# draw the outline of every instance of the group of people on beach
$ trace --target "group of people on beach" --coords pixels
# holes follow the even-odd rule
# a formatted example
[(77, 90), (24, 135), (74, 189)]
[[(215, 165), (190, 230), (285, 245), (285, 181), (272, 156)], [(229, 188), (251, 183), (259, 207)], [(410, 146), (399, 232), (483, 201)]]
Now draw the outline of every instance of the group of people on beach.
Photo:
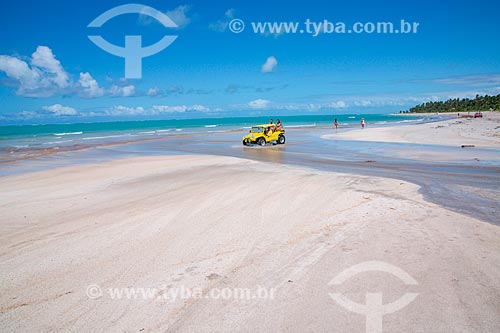
[(273, 119), (270, 119), (270, 124), (273, 125), (268, 128), (267, 131), (266, 135), (271, 135), (277, 130), (281, 131), (282, 129), (283, 131), (283, 126), (280, 120), (281, 119), (277, 119), (276, 124), (274, 124)]
[[(277, 130), (283, 130), (283, 126), (279, 118), (278, 120), (277, 118), (276, 123), (274, 123), (273, 119), (270, 119), (270, 124), (273, 125), (268, 128), (267, 131), (266, 135), (270, 135), (276, 131)], [(335, 117), (333, 125), (336, 131), (337, 130), (339, 125), (338, 121)], [(362, 129), (366, 128), (365, 127), (365, 119), (363, 118), (361, 118), (361, 120), (360, 124)]]
[[(334, 120), (334, 127), (336, 131), (338, 128), (338, 122), (336, 118)], [(365, 121), (363, 117), (361, 120), (361, 128), (364, 129), (365, 125)]]

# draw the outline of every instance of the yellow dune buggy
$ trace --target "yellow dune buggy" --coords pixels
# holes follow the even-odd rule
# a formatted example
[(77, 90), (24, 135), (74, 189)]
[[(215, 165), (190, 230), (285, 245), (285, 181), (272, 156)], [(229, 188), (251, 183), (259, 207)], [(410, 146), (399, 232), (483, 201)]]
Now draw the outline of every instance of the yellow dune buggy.
[(250, 133), (243, 137), (242, 141), (245, 146), (253, 144), (257, 144), (263, 147), (266, 143), (275, 142), (278, 144), (284, 144), (286, 140), (284, 135), (285, 131), (284, 129), (279, 129), (273, 124), (266, 124), (262, 125), (251, 126)]

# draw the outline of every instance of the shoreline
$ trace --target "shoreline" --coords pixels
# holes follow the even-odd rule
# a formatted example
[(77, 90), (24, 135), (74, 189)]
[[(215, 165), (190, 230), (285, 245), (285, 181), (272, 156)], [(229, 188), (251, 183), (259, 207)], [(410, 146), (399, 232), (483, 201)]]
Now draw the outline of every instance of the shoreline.
[[(103, 142), (97, 142), (93, 144), (83, 142), (70, 145), (64, 145), (48, 147), (37, 147), (25, 148), (5, 147), (3, 152), (0, 156), (0, 164), (6, 164), (48, 156), (61, 153), (73, 152), (96, 148), (145, 143), (151, 141), (176, 139), (177, 138), (186, 138), (200, 136), (210, 136), (223, 135), (229, 133), (238, 133), (242, 135), (246, 133), (246, 129), (229, 128), (222, 131), (213, 131), (186, 133), (168, 133), (158, 134), (154, 137), (142, 136), (138, 136), (134, 139)], [(322, 124), (313, 126), (307, 125), (301, 126), (289, 126), (285, 128), (289, 131), (319, 131), (331, 128), (331, 125)], [(408, 124), (397, 120), (392, 122), (373, 123), (378, 127), (393, 127), (408, 126)], [(341, 130), (351, 130), (358, 126), (354, 122), (346, 126), (345, 124), (340, 126)], [(440, 119), (424, 119), (424, 123), (432, 123), (446, 120)]]

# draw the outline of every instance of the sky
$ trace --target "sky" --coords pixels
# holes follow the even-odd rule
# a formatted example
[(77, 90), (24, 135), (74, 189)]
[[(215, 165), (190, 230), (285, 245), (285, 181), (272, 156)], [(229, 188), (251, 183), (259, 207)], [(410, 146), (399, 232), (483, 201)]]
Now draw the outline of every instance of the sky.
[[(500, 94), (500, 2), (491, 0), (461, 1), (281, 1), (144, 1), (136, 3), (153, 8), (167, 16), (178, 27), (166, 27), (145, 11), (114, 16), (99, 27), (89, 27), (90, 23), (103, 13), (117, 6), (135, 3), (126, 1), (64, 1), (4, 0), (0, 5), (0, 124), (90, 122), (95, 121), (279, 115), (373, 113), (397, 112), (427, 101), (469, 97), (479, 94)], [(126, 36), (141, 36), (143, 48), (154, 44), (167, 35), (177, 37), (169, 46), (157, 53), (140, 59), (142, 65), (141, 78), (126, 78), (124, 58), (107, 52), (92, 42), (88, 35), (98, 35), (108, 42), (123, 48)], [(355, 22), (390, 22), (399, 29), (401, 21), (419, 24), (415, 33), (341, 33), (353, 28)], [(254, 31), (252, 25), (261, 22), (299, 22), (297, 33)], [(319, 33), (307, 33), (305, 20), (315, 23)], [(337, 27), (337, 32), (329, 33), (325, 20)], [(232, 31), (242, 27), (232, 20), (242, 20), (245, 29), (238, 33)]]

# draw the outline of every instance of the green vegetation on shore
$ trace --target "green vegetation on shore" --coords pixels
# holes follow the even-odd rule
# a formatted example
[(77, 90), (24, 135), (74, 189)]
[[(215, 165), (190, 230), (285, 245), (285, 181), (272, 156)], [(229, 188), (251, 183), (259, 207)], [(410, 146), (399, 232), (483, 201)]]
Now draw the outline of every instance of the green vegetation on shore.
[(479, 111), (500, 110), (500, 95), (492, 96), (487, 95), (483, 96), (476, 95), (474, 99), (465, 98), (463, 99), (455, 98), (457, 99), (450, 99), (446, 101), (426, 102), (411, 108), (405, 112), (416, 113), (447, 112), (464, 112)]

